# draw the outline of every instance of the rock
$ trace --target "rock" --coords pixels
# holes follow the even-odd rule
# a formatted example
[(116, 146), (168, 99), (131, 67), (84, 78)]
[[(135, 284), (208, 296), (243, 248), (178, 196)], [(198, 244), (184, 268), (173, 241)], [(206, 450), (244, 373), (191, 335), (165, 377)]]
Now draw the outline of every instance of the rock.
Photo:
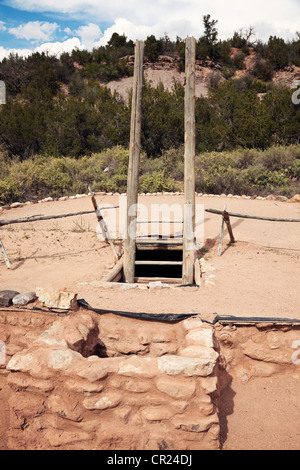
[(164, 355), (167, 354), (176, 354), (177, 350), (176, 346), (171, 343), (152, 343), (150, 349), (151, 356), (159, 357)]
[(164, 356), (157, 359), (158, 367), (161, 373), (165, 373), (170, 375), (174, 375), (183, 374), (189, 376), (208, 376), (213, 372), (218, 355), (215, 351), (215, 356), (213, 359), (209, 358), (193, 358), (170, 355), (171, 356)]
[(210, 394), (216, 391), (217, 389), (218, 382), (218, 378), (216, 377), (206, 377), (201, 379), (201, 385), (203, 389), (206, 394)]
[(52, 394), (47, 401), (47, 407), (51, 412), (56, 414), (61, 417), (75, 422), (79, 422), (82, 420), (82, 416), (81, 411), (78, 407), (76, 401), (75, 403), (67, 399), (65, 399), (61, 396)]
[(186, 342), (187, 346), (194, 345), (196, 345), (211, 348), (213, 347), (213, 330), (209, 328), (200, 328), (198, 329), (194, 329), (190, 330), (188, 334), (186, 336)]
[(62, 290), (60, 291), (54, 291), (46, 289), (39, 287), (36, 288), (36, 293), (38, 300), (48, 308), (55, 308), (65, 310), (72, 309), (76, 309), (77, 305), (77, 294), (75, 293)]
[(12, 303), (13, 298), (21, 293), (11, 290), (2, 290), (4, 291), (0, 291), (0, 307), (9, 307)]
[(54, 200), (53, 199), (52, 197), (48, 197), (46, 198), (45, 198), (41, 200), (38, 201), (38, 203), (50, 202)]
[(154, 282), (149, 282), (149, 284), (148, 284), (150, 289), (161, 288), (167, 288), (171, 287), (167, 284), (163, 283), (160, 281), (152, 281)]
[(47, 429), (43, 437), (48, 441), (50, 445), (54, 447), (58, 447), (70, 444), (77, 443), (81, 441), (90, 441), (90, 434), (86, 432), (79, 432), (78, 430), (74, 431), (64, 431), (60, 430), (58, 433), (57, 429)]
[(34, 302), (37, 298), (35, 292), (26, 292), (28, 293), (19, 294), (14, 297), (12, 301), (13, 304), (16, 305), (26, 305), (31, 302)]
[(154, 406), (156, 407), (151, 407), (143, 410), (142, 412), (142, 416), (148, 421), (157, 421), (166, 420), (170, 419), (173, 415), (173, 414), (169, 409), (164, 406)]
[(182, 381), (182, 380), (175, 377), (164, 377), (158, 379), (156, 383), (156, 387), (162, 392), (174, 398), (190, 399), (194, 394), (196, 390), (196, 383), (193, 379), (186, 382)]
[(203, 325), (203, 323), (200, 317), (198, 316), (197, 318), (196, 316), (193, 318), (194, 317), (186, 319), (182, 322), (183, 327), (187, 330), (187, 331), (193, 329), (197, 328), (201, 328)]
[(48, 365), (54, 369), (57, 370), (66, 369), (72, 365), (74, 361), (82, 358), (82, 356), (78, 352), (66, 349), (56, 349), (50, 352), (49, 358)]
[(290, 351), (282, 348), (271, 349), (268, 344), (257, 344), (250, 340), (242, 344), (241, 348), (244, 354), (252, 359), (269, 363), (269, 362), (281, 365), (286, 365), (291, 363), (291, 355)]
[(217, 413), (208, 417), (203, 418), (202, 416), (193, 419), (189, 418), (189, 420), (181, 417), (175, 417), (173, 423), (177, 429), (181, 429), (182, 431), (198, 433), (208, 431), (213, 424), (219, 424)]
[(113, 408), (117, 406), (121, 403), (122, 397), (120, 394), (111, 392), (111, 393), (105, 395), (105, 396), (100, 395), (102, 396), (97, 395), (93, 397), (89, 397), (87, 398), (83, 401), (83, 405), (86, 409), (91, 410), (99, 409), (104, 410), (104, 409)]
[(149, 391), (151, 387), (150, 383), (143, 381), (140, 380), (136, 381), (130, 380), (132, 381), (126, 381), (123, 386), (128, 391), (136, 393), (144, 393)]
[(188, 346), (180, 351), (180, 355), (184, 357), (212, 359), (212, 361), (215, 357), (215, 352), (212, 348), (208, 348), (203, 346), (193, 345), (189, 346)]
[(293, 203), (299, 203), (300, 201), (300, 194), (297, 194), (295, 195), (290, 199), (286, 202)]
[(18, 353), (12, 357), (7, 365), (7, 370), (16, 371), (27, 372), (29, 371), (36, 365), (37, 361), (33, 354), (29, 353), (31, 352), (25, 353), (22, 352)]
[(121, 362), (119, 366), (118, 374), (131, 377), (144, 378), (151, 378), (155, 377), (156, 373), (154, 362), (152, 358), (140, 357), (136, 356), (132, 356), (127, 359)]
[(41, 380), (37, 379), (21, 374), (15, 373), (17, 374), (10, 374), (8, 377), (8, 382), (10, 386), (14, 389), (18, 390), (22, 389), (27, 390), (31, 390), (35, 392), (41, 392), (43, 393), (50, 392), (55, 388), (52, 382), (48, 380)]

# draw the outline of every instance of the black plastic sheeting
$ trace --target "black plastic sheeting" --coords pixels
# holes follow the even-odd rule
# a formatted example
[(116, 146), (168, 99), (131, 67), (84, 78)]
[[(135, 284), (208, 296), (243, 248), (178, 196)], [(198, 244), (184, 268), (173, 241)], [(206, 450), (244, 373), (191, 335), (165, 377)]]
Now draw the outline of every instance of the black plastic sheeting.
[[(194, 313), (190, 314), (155, 314), (136, 312), (130, 312), (109, 310), (94, 308), (87, 303), (84, 299), (78, 299), (78, 305), (82, 307), (100, 314), (104, 314), (108, 313), (137, 319), (170, 322), (180, 321), (199, 315)], [(213, 325), (217, 323), (232, 324), (256, 324), (260, 323), (273, 324), (300, 324), (300, 319), (279, 318), (265, 317), (239, 317), (213, 314), (216, 315), (212, 322), (202, 319), (202, 321)]]
[(170, 322), (175, 321), (181, 321), (188, 318), (195, 316), (195, 313), (191, 314), (157, 314), (130, 312), (121, 311), (107, 310), (96, 308), (91, 307), (84, 299), (78, 299), (78, 305), (82, 307), (93, 311), (102, 314), (109, 313), (132, 318), (149, 320), (162, 321)]
[(300, 327), (300, 319), (281, 318), (271, 317), (239, 317), (227, 315), (221, 316), (217, 315), (214, 319), (213, 324), (217, 323), (228, 324), (251, 324), (253, 325), (262, 323), (265, 324), (273, 324), (277, 325), (282, 324), (299, 324)]

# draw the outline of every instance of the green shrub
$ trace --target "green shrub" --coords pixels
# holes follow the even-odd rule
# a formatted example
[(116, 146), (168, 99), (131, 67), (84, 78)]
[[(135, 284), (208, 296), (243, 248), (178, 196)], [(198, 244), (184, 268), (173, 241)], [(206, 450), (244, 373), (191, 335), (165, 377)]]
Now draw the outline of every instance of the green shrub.
[[(8, 159), (5, 155), (0, 153), (0, 169), (1, 173), (0, 190), (0, 204), (7, 204), (18, 201), (35, 200), (50, 196), (55, 197), (80, 193), (87, 193), (89, 185), (94, 191), (117, 192), (126, 192), (129, 149), (119, 146), (81, 158), (40, 156), (21, 161), (17, 159)], [(196, 191), (219, 194), (224, 193), (265, 195), (271, 193), (290, 196), (300, 191), (300, 145), (274, 146), (264, 151), (253, 149), (241, 149), (230, 152), (205, 152), (197, 154), (195, 160)], [(141, 153), (139, 188), (139, 192), (167, 192), (178, 191), (183, 187), (184, 173), (184, 147), (167, 149), (160, 158), (147, 158), (145, 154)]]
[(165, 175), (165, 171), (155, 171), (152, 173), (147, 173), (141, 176), (140, 181), (139, 187), (140, 191), (145, 193), (150, 192), (162, 192), (164, 191), (169, 192), (176, 191), (179, 189), (175, 181), (170, 177)]

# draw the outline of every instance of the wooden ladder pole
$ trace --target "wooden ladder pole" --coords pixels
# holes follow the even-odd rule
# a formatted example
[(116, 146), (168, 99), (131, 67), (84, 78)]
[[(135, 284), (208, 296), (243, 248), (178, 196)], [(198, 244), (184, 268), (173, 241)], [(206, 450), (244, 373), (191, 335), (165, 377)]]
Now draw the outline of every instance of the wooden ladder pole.
[(134, 283), (135, 273), (136, 243), (137, 204), (138, 200), (139, 170), (140, 157), (141, 137), (142, 101), (143, 75), (144, 41), (136, 41), (135, 46), (135, 54), (132, 101), (130, 141), (129, 163), (128, 167), (127, 190), (127, 207), (126, 232), (124, 246), (124, 276), (125, 282)]
[(2, 241), (0, 237), (0, 248), (3, 254), (4, 258), (4, 260), (8, 269), (11, 269), (11, 265), (9, 260), (5, 249)]
[(196, 48), (196, 42), (194, 37), (188, 37), (186, 40), (186, 53), (185, 65), (186, 81), (184, 107), (185, 121), (185, 144), (184, 167), (184, 219), (183, 242), (183, 265), (182, 280), (183, 284), (194, 284), (194, 266), (196, 250), (194, 237), (195, 229), (195, 70)]
[(106, 243), (110, 245), (113, 251), (114, 255), (117, 260), (119, 259), (119, 256), (116, 251), (114, 245), (112, 241), (105, 222), (103, 218), (99, 207), (98, 206), (95, 196), (93, 192), (89, 186), (89, 193), (90, 191), (92, 201), (97, 218), (104, 238)]

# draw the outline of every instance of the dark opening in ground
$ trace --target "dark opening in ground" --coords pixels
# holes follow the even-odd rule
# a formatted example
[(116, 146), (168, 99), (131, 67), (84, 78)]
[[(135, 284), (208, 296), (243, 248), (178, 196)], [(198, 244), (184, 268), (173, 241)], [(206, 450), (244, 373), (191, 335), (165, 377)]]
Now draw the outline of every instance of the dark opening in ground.
[(182, 266), (183, 254), (182, 250), (159, 249), (145, 250), (146, 249), (141, 250), (137, 249), (136, 254), (135, 277), (138, 278), (182, 278)]

